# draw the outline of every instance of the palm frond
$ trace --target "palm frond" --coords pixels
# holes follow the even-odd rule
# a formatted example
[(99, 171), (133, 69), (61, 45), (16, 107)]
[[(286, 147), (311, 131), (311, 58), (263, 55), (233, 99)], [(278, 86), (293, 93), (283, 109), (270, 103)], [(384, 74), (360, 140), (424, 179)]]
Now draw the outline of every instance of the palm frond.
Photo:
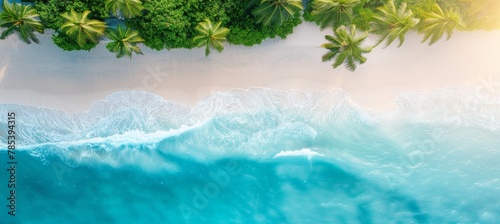
[(119, 17), (121, 13), (122, 14), (127, 18), (131, 18), (135, 16), (141, 15), (141, 13), (144, 8), (141, 1), (139, 0), (105, 0), (105, 6), (106, 10), (110, 11), (112, 15)]
[(377, 8), (377, 14), (373, 18), (371, 23), (371, 27), (370, 32), (380, 36), (379, 40), (376, 45), (378, 45), (386, 40), (385, 47), (391, 45), (397, 38), (399, 41), (399, 48), (404, 42), (406, 33), (417, 25), (419, 21), (415, 16), (412, 11), (413, 10), (407, 8), (405, 3), (400, 4), (397, 8), (393, 1), (395, 0), (391, 0), (383, 6)]
[(79, 46), (84, 46), (88, 41), (92, 42), (97, 43), (100, 37), (104, 36), (107, 25), (103, 21), (89, 19), (88, 17), (91, 12), (87, 10), (81, 13), (71, 10), (71, 12), (67, 12), (60, 15), (67, 21), (59, 28), (69, 36), (74, 38)]
[(334, 30), (334, 36), (326, 35), (325, 38), (328, 42), (320, 46), (328, 50), (330, 50), (321, 57), (324, 62), (327, 61), (334, 60), (333, 67), (336, 68), (344, 63), (349, 70), (353, 71), (357, 68), (357, 64), (362, 64), (366, 62), (367, 58), (363, 56), (363, 54), (371, 52), (372, 48), (363, 46), (363, 42), (367, 37), (367, 33), (359, 34), (354, 24), (349, 29), (344, 26), (341, 26)]
[(464, 28), (460, 14), (454, 10), (443, 10), (436, 2), (433, 6), (431, 11), (423, 14), (424, 18), (419, 25), (419, 32), (424, 34), (424, 38), (422, 42), (429, 40), (429, 45), (435, 44), (438, 40), (442, 38), (445, 33), (447, 34), (447, 40), (450, 38), (454, 30), (460, 28)]
[(214, 25), (209, 18), (204, 20), (204, 21), (199, 23), (195, 28), (199, 34), (193, 38), (193, 42), (196, 47), (200, 47), (205, 46), (205, 56), (209, 55), (211, 51), (210, 50), (211, 48), (215, 49), (220, 53), (224, 48), (222, 42), (226, 40), (226, 36), (229, 32), (228, 28), (221, 27), (221, 22), (219, 22)]
[(258, 6), (251, 12), (256, 18), (256, 22), (266, 26), (276, 25), (277, 26), (281, 25), (282, 23), (293, 17), (293, 15), (299, 12), (303, 9), (301, 0), (262, 0)]
[(126, 56), (129, 58), (132, 58), (133, 53), (142, 55), (143, 53), (137, 45), (139, 43), (144, 42), (144, 39), (140, 37), (138, 31), (129, 28), (125, 28), (120, 25), (115, 29), (108, 30), (107, 34), (108, 38), (113, 41), (109, 43), (105, 47), (111, 52), (116, 53), (116, 57), (119, 58)]
[(311, 14), (315, 19), (320, 26), (321, 30), (329, 26), (337, 27), (344, 24), (350, 23), (352, 15), (352, 9), (361, 2), (359, 0), (314, 0), (312, 6), (312, 10)]
[(38, 19), (39, 15), (33, 7), (16, 3), (10, 3), (6, 0), (4, 0), (2, 7), (4, 11), (0, 12), (0, 27), (6, 27), (7, 29), (0, 34), (0, 39), (3, 39), (10, 35), (15, 31), (19, 32), (21, 39), (25, 42), (29, 44), (33, 41), (33, 42), (38, 43), (38, 40), (34, 34), (34, 30), (40, 33), (44, 33), (43, 26)]

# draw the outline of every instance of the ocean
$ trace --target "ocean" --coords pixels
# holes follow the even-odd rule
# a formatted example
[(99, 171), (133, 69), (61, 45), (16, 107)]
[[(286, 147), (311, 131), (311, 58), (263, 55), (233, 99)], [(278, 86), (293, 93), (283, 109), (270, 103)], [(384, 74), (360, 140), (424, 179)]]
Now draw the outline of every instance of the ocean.
[[(301, 223), (500, 223), (500, 98), (480, 87), (459, 87), (435, 90), (425, 93), (405, 93), (395, 100), (392, 108), (376, 110), (359, 106), (342, 90), (308, 92), (293, 90), (284, 91), (262, 88), (212, 93), (192, 108), (145, 92), (117, 92), (95, 103), (88, 111), (72, 114), (53, 109), (0, 103), (0, 165), (1, 223), (49, 224), (54, 223)], [(9, 158), (9, 138), (15, 134), (15, 159)], [(9, 113), (15, 113), (15, 133), (9, 133)], [(8, 181), (12, 180), (11, 164), (15, 165), (15, 188), (9, 187)], [(9, 206), (14, 199), (15, 207)]]

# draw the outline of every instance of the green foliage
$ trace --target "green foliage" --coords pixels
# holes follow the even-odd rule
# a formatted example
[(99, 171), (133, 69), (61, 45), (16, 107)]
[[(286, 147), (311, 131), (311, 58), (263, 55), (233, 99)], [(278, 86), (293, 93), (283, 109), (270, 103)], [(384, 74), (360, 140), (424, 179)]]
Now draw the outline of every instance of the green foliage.
[(448, 2), (452, 1), (456, 1), (454, 0), (405, 0), (394, 0), (396, 6), (405, 3), (406, 3), (408, 8), (414, 13), (417, 18), (421, 18), (423, 13), (425, 13), (431, 10), (432, 9), (432, 5), (438, 1)]
[(254, 0), (219, 0), (215, 1), (199, 0), (150, 0), (143, 3), (144, 9), (142, 15), (128, 21), (131, 27), (135, 28), (145, 40), (145, 45), (153, 49), (159, 50), (177, 48), (193, 48), (195, 46), (192, 40), (197, 34), (195, 27), (207, 18), (213, 21), (217, 21), (221, 22), (221, 26), (231, 29), (227, 36), (227, 40), (231, 43), (236, 44), (243, 44), (249, 46), (260, 43), (267, 38), (273, 38), (278, 36), (284, 38), (293, 31), (293, 28), (301, 22), (298, 13), (291, 18), (285, 21), (279, 26), (263, 26), (256, 23), (256, 19), (251, 12), (257, 5)]
[(313, 0), (311, 8), (311, 15), (316, 23), (323, 29), (329, 26), (337, 27), (343, 25), (350, 24), (352, 20), (353, 8), (360, 3), (360, 0)]
[(280, 26), (283, 22), (288, 20), (295, 15), (301, 12), (303, 8), (301, 0), (262, 0), (259, 5), (254, 8), (252, 12), (256, 18), (257, 23), (261, 23), (265, 26), (271, 25), (275, 25)]
[(387, 4), (383, 6), (378, 8), (378, 13), (373, 17), (373, 21), (371, 22), (372, 28), (370, 32), (381, 36), (377, 45), (386, 40), (386, 46), (389, 46), (394, 40), (399, 39), (399, 43), (398, 48), (402, 45), (405, 39), (404, 37), (407, 32), (412, 29), (417, 25), (419, 21), (414, 15), (412, 11), (406, 7), (406, 3), (401, 3), (397, 8), (395, 5), (393, 0), (390, 0)]
[[(456, 6), (457, 10), (463, 17), (464, 22), (467, 26), (466, 29), (469, 30), (484, 29), (488, 30), (495, 29), (500, 29), (500, 1), (496, 0), (456, 0)], [(442, 5), (446, 8), (454, 8), (452, 7), (446, 7), (446, 5)]]
[(126, 18), (131, 18), (135, 16), (141, 15), (141, 12), (143, 8), (142, 3), (140, 0), (105, 0), (105, 4), (106, 10), (111, 11), (111, 13), (115, 16), (119, 17), (119, 14), (123, 14)]
[(379, 7), (382, 6), (388, 2), (388, 0), (361, 0), (359, 5), (357, 6), (362, 6), (364, 8), (374, 9), (374, 10)]
[(4, 39), (15, 31), (19, 32), (21, 39), (25, 42), (29, 44), (33, 41), (33, 42), (38, 43), (38, 40), (33, 32), (36, 31), (40, 33), (44, 33), (43, 25), (36, 19), (39, 16), (34, 8), (30, 6), (27, 6), (16, 3), (11, 4), (6, 0), (4, 0), (2, 7), (4, 11), (0, 12), (0, 27), (8, 28), (2, 32), (0, 36), (0, 39)]
[(182, 10), (186, 5), (181, 1), (150, 0), (143, 3), (145, 13), (141, 16), (136, 17), (132, 20), (129, 21), (130, 26), (139, 31), (140, 36), (145, 39), (145, 45), (153, 49), (158, 50), (176, 48), (191, 48), (190, 38), (188, 41), (190, 33), (189, 29), (191, 25), (189, 15), (193, 15)]
[[(344, 15), (337, 19), (332, 17), (330, 22), (332, 27), (337, 27), (341, 25), (346, 25), (355, 24), (358, 29), (365, 31), (370, 29), (370, 22), (375, 13), (375, 9), (380, 6), (384, 4), (385, 0), (359, 0), (357, 4), (353, 5), (352, 9), (349, 9), (350, 14)], [(327, 14), (324, 14), (324, 17), (320, 17), (319, 15), (313, 16), (312, 13), (314, 4), (319, 4), (315, 0), (311, 0), (307, 5), (303, 15), (304, 20), (314, 22), (319, 25), (321, 25), (321, 21), (318, 19), (323, 18), (328, 19)], [(332, 2), (341, 2), (338, 0), (333, 0)], [(325, 27), (330, 25), (326, 24), (325, 23)]]
[(454, 30), (458, 28), (464, 28), (464, 24), (463, 26), (460, 15), (454, 10), (443, 10), (438, 4), (434, 4), (432, 10), (432, 11), (423, 14), (423, 20), (419, 26), (419, 32), (424, 34), (424, 38), (422, 42), (429, 40), (429, 45), (431, 45), (438, 41), (446, 32), (447, 37), (447, 41), (450, 38)]
[(334, 36), (326, 35), (325, 38), (328, 42), (320, 46), (327, 49), (330, 51), (325, 54), (322, 57), (323, 62), (331, 60), (335, 58), (334, 62), (332, 66), (335, 68), (345, 63), (346, 66), (349, 70), (354, 71), (358, 64), (362, 64), (366, 62), (367, 58), (362, 54), (371, 52), (372, 48), (368, 47), (362, 46), (363, 42), (367, 37), (367, 33), (360, 35), (357, 32), (356, 26), (354, 25), (348, 30), (345, 26), (341, 26), (335, 29), (334, 30)]
[(370, 28), (370, 23), (375, 15), (375, 12), (373, 8), (364, 7), (360, 4), (353, 9), (353, 13), (352, 24), (356, 25), (357, 28), (363, 31), (368, 31)]
[(56, 30), (64, 24), (64, 19), (60, 15), (65, 12), (69, 12), (72, 10), (79, 12), (82, 12), (86, 10), (93, 11), (89, 16), (90, 19), (105, 20), (103, 19), (109, 18), (109, 13), (105, 8), (104, 1), (100, 0), (35, 0), (35, 6), (37, 10), (44, 25), (49, 28)]
[(137, 31), (126, 28), (126, 29), (119, 25), (116, 29), (112, 29), (108, 30), (107, 34), (108, 38), (113, 41), (109, 43), (105, 47), (111, 52), (116, 53), (116, 57), (119, 58), (126, 56), (132, 59), (132, 53), (134, 53), (142, 55), (143, 54), (137, 44), (145, 41), (139, 35)]
[(78, 13), (73, 10), (68, 13), (63, 13), (61, 16), (65, 19), (65, 23), (60, 28), (66, 35), (75, 39), (77, 44), (81, 47), (85, 45), (88, 42), (92, 42), (97, 43), (100, 37), (104, 36), (106, 25), (105, 23), (98, 20), (89, 19), (88, 16), (91, 12), (87, 10), (82, 13)]
[(294, 27), (301, 23), (300, 15), (298, 12), (289, 19), (285, 21), (279, 26), (263, 26), (260, 24), (256, 23), (256, 19), (251, 12), (257, 5), (258, 1), (253, 0), (244, 0), (239, 2), (233, 10), (234, 14), (231, 14), (231, 19), (227, 26), (230, 30), (230, 31), (227, 37), (229, 43), (248, 46), (262, 43), (262, 41), (268, 38), (274, 38), (279, 37), (284, 39), (288, 35), (292, 33)]
[(302, 22), (299, 16), (294, 18), (286, 21), (280, 26), (259, 26), (252, 23), (246, 23), (239, 26), (230, 27), (230, 31), (227, 38), (230, 43), (248, 46), (252, 46), (256, 44), (261, 44), (264, 39), (270, 38), (274, 38), (279, 37), (283, 39), (293, 32), (293, 28)]
[(484, 29), (491, 29), (500, 28), (500, 1), (496, 0), (396, 0), (396, 3), (401, 2), (406, 2), (417, 15), (417, 17), (423, 18), (425, 14), (433, 10), (433, 4), (438, 3), (441, 8), (454, 11), (460, 15), (462, 19), (462, 22), (467, 26), (463, 29), (469, 30)]
[(373, 16), (375, 16), (377, 10), (376, 9), (381, 6), (385, 4), (388, 0), (360, 0), (360, 3), (356, 5), (353, 9), (353, 15), (351, 19), (352, 24), (356, 25), (357, 29), (364, 31), (368, 31), (371, 27), (370, 28), (370, 23), (372, 20)]
[(209, 19), (205, 19), (204, 21), (199, 23), (196, 29), (198, 31), (198, 35), (193, 38), (193, 41), (196, 47), (201, 47), (205, 46), (205, 56), (207, 57), (210, 53), (210, 49), (214, 49), (220, 52), (224, 49), (222, 42), (226, 40), (226, 36), (230, 30), (220, 26), (222, 22), (219, 22), (214, 25)]
[(82, 46), (78, 45), (78, 44), (74, 38), (68, 36), (63, 33), (56, 33), (52, 36), (52, 40), (56, 46), (57, 46), (65, 51), (69, 51), (80, 50), (90, 51), (92, 49), (97, 46), (97, 43), (92, 42), (88, 42), (86, 43)]
[[(199, 46), (199, 42), (192, 40), (200, 33), (196, 28), (206, 19), (220, 22), (220, 27), (226, 27), (230, 30), (225, 35), (229, 43), (250, 46), (261, 43), (268, 38), (286, 38), (301, 21), (302, 1), (298, 0), (33, 0), (43, 25), (56, 31), (52, 38), (55, 43), (65, 50), (89, 50), (96, 46), (96, 41), (104, 34), (103, 21), (110, 16), (110, 12), (116, 16), (133, 17), (126, 20), (127, 25), (137, 31), (133, 36), (142, 37), (146, 46), (157, 50), (177, 48), (191, 48)], [(429, 40), (430, 45), (434, 43), (446, 33), (449, 39), (454, 29), (463, 29), (463, 22), (468, 25), (467, 29), (489, 29), (500, 26), (500, 3), (496, 0), (389, 0), (357, 0), (311, 0), (304, 11), (303, 19), (317, 23), (322, 29), (330, 26), (336, 31), (343, 26), (351, 26), (363, 31), (370, 31), (381, 36), (380, 43), (386, 40), (387, 45), (398, 39), (401, 46), (405, 35), (409, 30), (417, 28), (424, 35), (424, 41)], [(26, 41), (37, 41), (33, 31), (43, 32), (42, 25), (24, 26), (24, 29), (12, 20), (12, 16), (8, 19), (3, 18), (1, 22), (3, 27), (7, 27), (0, 37), (5, 37), (17, 30)], [(107, 48), (121, 56), (131, 56), (133, 52), (140, 54), (140, 50), (134, 45), (128, 45), (115, 39), (122, 34), (117, 30), (108, 32), (114, 42)], [(101, 24), (96, 27), (89, 26), (85, 28), (75, 23), (71, 25), (67, 23), (68, 17), (64, 18), (61, 14), (68, 16), (72, 11), (79, 12), (90, 11), (85, 19)], [(351, 69), (353, 62), (364, 62), (362, 57), (357, 61), (346, 61)], [(123, 28), (123, 32), (130, 36), (131, 30)], [(436, 3), (438, 3), (442, 10), (436, 10)], [(416, 18), (421, 18), (420, 23), (416, 25)], [(36, 16), (28, 16), (32, 19)]]

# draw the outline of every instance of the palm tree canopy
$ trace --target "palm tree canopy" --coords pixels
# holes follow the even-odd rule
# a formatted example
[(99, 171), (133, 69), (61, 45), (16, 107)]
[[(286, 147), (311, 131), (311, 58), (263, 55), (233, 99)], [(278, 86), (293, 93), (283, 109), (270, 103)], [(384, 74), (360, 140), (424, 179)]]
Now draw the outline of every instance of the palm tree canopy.
[(0, 14), (0, 27), (6, 27), (7, 29), (0, 34), (0, 39), (4, 39), (15, 31), (19, 32), (22, 40), (29, 44), (33, 41), (33, 42), (38, 43), (38, 39), (36, 37), (33, 32), (36, 31), (40, 33), (44, 33), (43, 25), (35, 18), (39, 16), (35, 9), (30, 6), (21, 5), (16, 3), (11, 4), (6, 0), (4, 0), (2, 6), (3, 10)]
[(141, 1), (139, 0), (106, 0), (105, 2), (105, 6), (106, 10), (111, 11), (111, 13), (115, 16), (119, 16), (120, 12), (127, 18), (131, 18), (135, 16), (141, 15), (141, 12), (144, 8)]
[(465, 4), (465, 8), (466, 14), (468, 18), (466, 18), (468, 28), (469, 27), (491, 29), (496, 29), (500, 28), (500, 1), (496, 0), (459, 0), (460, 3)]
[(123, 28), (120, 24), (116, 29), (108, 30), (107, 34), (108, 38), (113, 41), (109, 43), (105, 47), (110, 51), (116, 53), (116, 57), (119, 58), (126, 56), (130, 58), (132, 57), (132, 53), (143, 54), (139, 47), (136, 45), (139, 43), (144, 42), (144, 39), (140, 37), (138, 31), (132, 30), (129, 28)]
[(381, 36), (377, 45), (386, 40), (385, 48), (386, 47), (393, 43), (394, 40), (399, 39), (399, 43), (398, 48), (402, 45), (405, 39), (405, 35), (408, 31), (412, 29), (418, 24), (419, 20), (415, 16), (412, 11), (406, 7), (406, 3), (402, 3), (399, 7), (395, 7), (394, 0), (391, 0), (383, 6), (377, 8), (378, 12), (373, 18), (371, 24), (371, 28), (370, 32)]
[(66, 19), (66, 22), (61, 26), (61, 30), (69, 36), (76, 38), (76, 42), (81, 46), (84, 46), (86, 42), (91, 41), (97, 43), (99, 38), (105, 34), (106, 25), (103, 21), (88, 19), (88, 16), (91, 12), (87, 10), (82, 13), (78, 13), (73, 10), (71, 12), (62, 14), (62, 17)]
[(432, 6), (432, 11), (423, 14), (424, 18), (419, 25), (419, 32), (424, 34), (424, 38), (422, 42), (429, 40), (429, 45), (431, 45), (438, 41), (446, 32), (447, 36), (447, 41), (451, 36), (454, 29), (461, 28), (465, 28), (464, 24), (462, 23), (460, 14), (453, 10), (444, 10), (436, 3)]
[(274, 25), (280, 26), (284, 21), (286, 21), (290, 18), (295, 14), (299, 12), (303, 9), (302, 0), (261, 0), (260, 4), (255, 8), (252, 12), (257, 19), (256, 22), (265, 25), (263, 26)]
[(351, 21), (352, 9), (355, 6), (360, 3), (360, 0), (314, 0), (312, 6), (312, 10), (311, 14), (315, 19), (322, 29), (326, 28), (327, 26), (332, 25), (333, 27), (337, 27), (343, 24), (347, 23)]
[(199, 34), (194, 37), (193, 41), (196, 47), (200, 47), (204, 46), (206, 47), (205, 52), (205, 56), (208, 56), (210, 53), (210, 48), (213, 48), (220, 52), (224, 49), (222, 42), (226, 40), (226, 36), (229, 32), (229, 28), (220, 27), (221, 21), (214, 25), (209, 19), (205, 19), (202, 23), (201, 21), (196, 28)]
[(334, 30), (334, 36), (326, 35), (324, 38), (330, 42), (321, 45), (321, 47), (325, 48), (330, 51), (322, 56), (323, 62), (331, 60), (335, 58), (335, 60), (332, 66), (336, 68), (345, 62), (347, 68), (351, 71), (355, 70), (358, 64), (362, 64), (366, 62), (367, 58), (362, 54), (371, 52), (372, 48), (362, 46), (363, 42), (367, 37), (367, 33), (360, 35), (357, 32), (355, 25), (352, 25), (349, 31), (345, 26), (341, 26)]

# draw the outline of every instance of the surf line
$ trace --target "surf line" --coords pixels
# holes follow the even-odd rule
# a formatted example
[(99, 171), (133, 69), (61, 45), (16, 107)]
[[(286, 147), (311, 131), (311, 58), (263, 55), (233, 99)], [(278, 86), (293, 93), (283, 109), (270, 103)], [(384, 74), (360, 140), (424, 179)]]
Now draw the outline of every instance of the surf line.
[(15, 154), (16, 146), (16, 116), (14, 112), (9, 112), (7, 115), (7, 144), (8, 150), (7, 157), (8, 155), (7, 162), (7, 174), (9, 175), (8, 184), (8, 188), (9, 192), (8, 193), (9, 197), (7, 199), (8, 215), (15, 216), (16, 210), (16, 169), (17, 163)]

